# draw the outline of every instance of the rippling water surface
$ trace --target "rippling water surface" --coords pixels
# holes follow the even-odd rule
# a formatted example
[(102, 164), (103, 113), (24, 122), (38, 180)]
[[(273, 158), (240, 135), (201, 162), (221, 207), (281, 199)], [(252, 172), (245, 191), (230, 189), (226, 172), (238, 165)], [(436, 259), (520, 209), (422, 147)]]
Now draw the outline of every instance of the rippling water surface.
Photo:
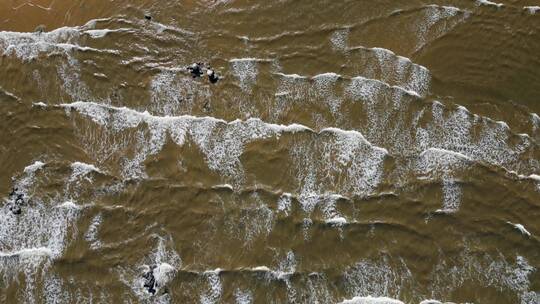
[[(393, 0), (367, 1), (306, 0), (256, 1), (234, 0), (132, 1), (17, 0), (0, 2), (0, 303), (335, 303), (386, 304), (411, 303), (540, 303), (540, 41), (540, 1)], [(220, 78), (216, 84), (190, 75), (185, 66), (202, 61), (212, 66)]]

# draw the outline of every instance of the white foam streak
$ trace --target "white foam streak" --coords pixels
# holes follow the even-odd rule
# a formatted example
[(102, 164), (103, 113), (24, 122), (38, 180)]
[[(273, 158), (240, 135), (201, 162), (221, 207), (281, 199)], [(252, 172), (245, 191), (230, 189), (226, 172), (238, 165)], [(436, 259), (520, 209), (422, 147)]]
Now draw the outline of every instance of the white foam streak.
[(242, 58), (240, 59), (234, 59), (230, 60), (230, 62), (233, 73), (239, 80), (241, 89), (246, 92), (251, 92), (252, 88), (255, 84), (257, 80), (258, 70), (259, 70), (258, 65), (259, 62), (264, 62), (264, 60), (253, 58)]
[(258, 266), (253, 268), (252, 267), (251, 271), (258, 272), (271, 272), (270, 268), (266, 266)]
[(303, 76), (298, 74), (286, 74), (279, 72), (277, 72), (274, 74), (280, 76), (284, 78), (301, 79), (308, 79), (308, 77), (307, 76)]
[[(366, 98), (373, 98), (374, 93), (382, 88), (392, 89), (396, 89), (406, 94), (419, 98), (423, 97), (419, 93), (414, 91), (408, 90), (400, 86), (392, 85), (377, 79), (373, 79), (360, 76), (355, 77), (351, 78), (351, 83), (347, 89), (347, 93), (351, 96), (357, 98), (361, 97)], [(359, 84), (366, 85), (363, 90), (357, 91), (356, 88)]]
[(74, 209), (77, 210), (82, 208), (74, 203), (75, 202), (69, 201), (67, 201), (61, 204), (56, 206), (58, 208)]
[(523, 178), (535, 180), (535, 181), (540, 182), (540, 175), (534, 174), (532, 174), (527, 176), (519, 175), (519, 176)]
[(45, 247), (41, 247), (37, 248), (25, 248), (17, 251), (9, 252), (4, 252), (0, 251), (0, 258), (18, 256), (24, 257), (29, 256), (45, 256), (51, 258), (53, 257), (53, 253), (49, 248)]
[(405, 304), (404, 302), (394, 299), (386, 297), (373, 297), (370, 296), (366, 297), (355, 297), (349, 300), (345, 300), (342, 302), (339, 303), (341, 304)]
[(528, 13), (533, 15), (537, 13), (538, 12), (540, 12), (540, 6), (525, 6), (522, 8), (528, 12)]
[(48, 107), (46, 106), (48, 105), (43, 102), (35, 102), (31, 105), (44, 108)]
[(90, 244), (90, 248), (94, 250), (100, 248), (101, 244), (100, 240), (98, 240), (98, 236), (99, 228), (103, 220), (102, 218), (102, 214), (100, 213), (93, 218), (91, 222), (85, 235), (85, 240), (87, 240)]
[(342, 29), (334, 31), (330, 37), (330, 41), (332, 44), (332, 48), (337, 51), (344, 51), (347, 49), (349, 34), (349, 29)]
[(482, 5), (491, 6), (499, 8), (504, 6), (504, 4), (502, 3), (496, 3), (491, 1), (485, 0), (476, 0), (476, 2), (478, 5)]
[(10, 97), (15, 100), (19, 101), (20, 99), (19, 97), (12, 93), (6, 90), (1, 86), (0, 87), (0, 93), (2, 93), (7, 96)]
[(425, 157), (431, 154), (438, 155), (441, 157), (444, 155), (450, 155), (454, 157), (459, 159), (460, 158), (466, 161), (472, 161), (472, 159), (465, 155), (461, 153), (453, 151), (440, 148), (428, 148), (428, 149), (421, 152), (419, 156), (421, 157)]
[(14, 55), (24, 61), (28, 61), (37, 58), (40, 53), (61, 53), (71, 58), (71, 51), (89, 51), (101, 53), (118, 54), (118, 50), (97, 49), (76, 44), (81, 34), (81, 28), (77, 27), (62, 27), (46, 33), (32, 33), (10, 32), (0, 31), (0, 50), (3, 50), (3, 55)]
[(126, 28), (123, 28), (119, 29), (98, 29), (86, 30), (82, 32), (86, 34), (95, 39), (103, 38), (104, 37), (110, 33), (123, 32), (129, 32), (133, 30)]
[(25, 167), (23, 171), (27, 174), (31, 174), (42, 168), (42, 167), (46, 164), (40, 161), (37, 161), (30, 165)]
[(238, 288), (235, 292), (235, 296), (236, 302), (238, 304), (249, 304), (253, 303), (253, 296), (251, 292), (249, 291), (242, 291), (239, 289)]
[(234, 189), (232, 185), (228, 184), (218, 184), (220, 185), (216, 185), (211, 188), (216, 189), (227, 189), (233, 191)]
[(157, 286), (161, 287), (166, 285), (172, 280), (174, 276), (176, 271), (175, 267), (167, 263), (161, 263), (153, 270), (154, 278), (155, 276)]
[(71, 164), (72, 172), (70, 179), (72, 181), (84, 176), (91, 172), (103, 173), (98, 169), (98, 168), (91, 164), (89, 164), (81, 162), (75, 162)]
[(326, 222), (327, 224), (335, 226), (342, 226), (347, 224), (347, 220), (343, 217), (334, 217), (336, 218), (327, 219)]
[(200, 302), (204, 304), (212, 304), (220, 302), (221, 297), (223, 290), (223, 288), (219, 274), (220, 276), (221, 269), (217, 269), (209, 271), (205, 271), (204, 274), (207, 279), (208, 287), (207, 291), (200, 296)]
[(519, 231), (524, 235), (528, 236), (529, 238), (531, 235), (531, 233), (521, 224), (509, 222), (506, 222), (510, 225), (511, 225)]
[(387, 149), (381, 147), (375, 146), (368, 141), (367, 140), (361, 133), (355, 130), (345, 130), (333, 127), (328, 127), (330, 128), (325, 128), (320, 131), (320, 133), (328, 132), (336, 134), (338, 134), (343, 137), (359, 139), (362, 144), (366, 144), (372, 148), (377, 150), (385, 154), (389, 154), (388, 150), (385, 150)]

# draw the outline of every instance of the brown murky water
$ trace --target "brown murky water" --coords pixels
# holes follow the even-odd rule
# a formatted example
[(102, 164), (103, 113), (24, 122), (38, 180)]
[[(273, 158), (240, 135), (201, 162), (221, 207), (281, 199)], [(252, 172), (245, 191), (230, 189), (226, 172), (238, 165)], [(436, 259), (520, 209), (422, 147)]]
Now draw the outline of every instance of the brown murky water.
[[(540, 147), (540, 1), (505, 0), (501, 2), (453, 0), (329, 1), (320, 0), (246, 1), (86, 1), (0, 1), (0, 197), (0, 303), (393, 303), (540, 303)], [(221, 80), (212, 85), (206, 77), (193, 78), (185, 67), (194, 62), (204, 62), (212, 66)]]

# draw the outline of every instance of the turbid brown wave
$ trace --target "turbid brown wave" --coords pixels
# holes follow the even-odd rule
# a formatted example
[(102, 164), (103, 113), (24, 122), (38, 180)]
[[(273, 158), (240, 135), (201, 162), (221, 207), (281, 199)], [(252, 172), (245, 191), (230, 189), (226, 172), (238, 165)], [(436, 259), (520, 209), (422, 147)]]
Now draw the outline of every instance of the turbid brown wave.
[(261, 1), (227, 0), (139, 1), (32, 0), (0, 2), (0, 303), (355, 303), (359, 304), (442, 303), (539, 304), (540, 300), (540, 59), (540, 5), (539, 1), (433, 0), (352, 1), (308, 0)]

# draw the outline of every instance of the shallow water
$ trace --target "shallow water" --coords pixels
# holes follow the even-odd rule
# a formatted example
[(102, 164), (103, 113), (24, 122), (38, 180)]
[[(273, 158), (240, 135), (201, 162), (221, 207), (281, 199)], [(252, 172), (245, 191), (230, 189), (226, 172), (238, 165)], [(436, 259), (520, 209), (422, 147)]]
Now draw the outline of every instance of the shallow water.
[[(445, 303), (540, 303), (540, 115), (540, 4), (536, 1), (282, 1), (102, 1), (41, 0), (0, 2), (0, 173), (0, 303)], [(194, 62), (207, 62), (221, 78), (215, 85), (204, 78), (193, 79), (185, 67)]]

